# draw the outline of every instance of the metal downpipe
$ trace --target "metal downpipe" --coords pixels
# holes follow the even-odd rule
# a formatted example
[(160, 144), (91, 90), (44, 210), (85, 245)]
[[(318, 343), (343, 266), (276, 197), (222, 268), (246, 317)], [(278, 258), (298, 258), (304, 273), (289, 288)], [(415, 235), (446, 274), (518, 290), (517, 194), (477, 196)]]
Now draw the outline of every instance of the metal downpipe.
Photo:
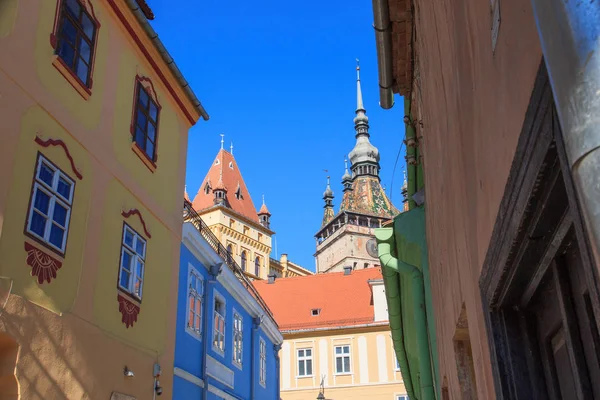
[(394, 102), (392, 87), (394, 80), (392, 63), (391, 40), (391, 23), (389, 17), (388, 0), (372, 0), (374, 16), (374, 27), (376, 39), (376, 45), (378, 62), (380, 102), (380, 106), (385, 109), (393, 108)]
[(600, 266), (600, 65), (600, 2), (596, 0), (569, 1), (565, 0), (531, 0), (542, 49), (550, 80), (571, 171), (596, 264)]
[(420, 398), (417, 396), (413, 397), (419, 400), (435, 400), (435, 393), (433, 383), (431, 360), (427, 328), (427, 319), (426, 314), (423, 276), (420, 270), (415, 266), (407, 263), (393, 256), (391, 252), (395, 245), (394, 232), (392, 228), (381, 228), (376, 230), (376, 236), (378, 244), (379, 257), (382, 265), (382, 270), (390, 270), (399, 274), (404, 278), (410, 279), (411, 292), (416, 310), (414, 310), (419, 363), (419, 378)]

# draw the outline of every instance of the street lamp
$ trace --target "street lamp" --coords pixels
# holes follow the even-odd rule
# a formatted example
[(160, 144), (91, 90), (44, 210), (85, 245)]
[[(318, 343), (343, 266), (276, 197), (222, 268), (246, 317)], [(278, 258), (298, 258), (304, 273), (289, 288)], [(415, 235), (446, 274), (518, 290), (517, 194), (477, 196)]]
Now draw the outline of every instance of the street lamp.
[(325, 400), (325, 397), (323, 393), (321, 391), (318, 395), (317, 400)]

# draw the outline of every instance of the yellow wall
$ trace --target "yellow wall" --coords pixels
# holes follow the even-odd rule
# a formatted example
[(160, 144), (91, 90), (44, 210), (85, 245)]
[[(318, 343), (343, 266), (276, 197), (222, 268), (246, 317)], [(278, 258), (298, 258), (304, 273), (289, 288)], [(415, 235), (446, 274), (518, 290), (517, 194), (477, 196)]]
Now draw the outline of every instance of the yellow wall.
[[(245, 250), (247, 253), (247, 263), (245, 272), (251, 277), (255, 277), (255, 260), (256, 256), (260, 256), (261, 262), (259, 279), (267, 279), (272, 241), (269, 231), (262, 228), (257, 228), (258, 223), (251, 224), (231, 213), (228, 213), (221, 208), (217, 208), (206, 212), (201, 213), (202, 218), (222, 244), (226, 247), (230, 243), (232, 246), (234, 259), (241, 267), (241, 252)], [(233, 227), (230, 227), (230, 220), (233, 220)], [(244, 233), (244, 227), (248, 227), (247, 233)], [(259, 239), (259, 234), (263, 237)]]
[[(0, 5), (0, 118), (2, 122), (2, 145), (0, 149), (0, 275), (13, 281), (12, 291), (0, 322), (0, 340), (15, 341), (20, 348), (16, 370), (21, 399), (108, 399), (113, 389), (144, 399), (152, 394), (152, 365), (157, 360), (163, 367), (162, 384), (165, 398), (170, 398), (175, 327), (177, 280), (182, 216), (180, 195), (184, 187), (187, 132), (192, 124), (110, 6), (114, 3), (129, 22), (192, 117), (198, 119), (197, 113), (123, 1), (89, 0), (101, 25), (98, 31), (91, 95), (86, 100), (53, 65), (54, 53), (49, 39), (54, 25), (57, 2), (48, 0), (8, 0)], [(76, 182), (66, 249), (63, 257), (31, 239), (24, 231), (36, 159), (39, 151)], [(137, 321), (128, 329), (123, 322), (117, 299), (117, 287), (123, 222), (147, 238), (147, 248), (143, 296)], [(132, 150), (130, 129), (136, 74), (146, 76), (153, 82), (160, 106), (156, 170), (152, 172)], [(39, 284), (26, 260), (25, 241), (62, 263), (55, 279)], [(43, 146), (35, 142), (36, 136), (41, 140), (62, 140), (68, 151), (57, 145)], [(125, 364), (135, 372), (135, 379), (124, 380), (122, 371)], [(136, 214), (125, 218), (122, 213), (134, 209), (140, 210), (146, 228)]]
[[(317, 397), (321, 380), (325, 375), (325, 398), (330, 399), (377, 399), (395, 400), (394, 395), (406, 394), (400, 373), (396, 368), (396, 364), (389, 327), (385, 325), (377, 327), (312, 332), (300, 334), (284, 334), (284, 343), (280, 352), (281, 364), (281, 397), (285, 400), (313, 399)], [(349, 374), (336, 374), (334, 348), (343, 345), (350, 346), (351, 370)], [(298, 377), (297, 349), (312, 349), (313, 375), (306, 377)]]

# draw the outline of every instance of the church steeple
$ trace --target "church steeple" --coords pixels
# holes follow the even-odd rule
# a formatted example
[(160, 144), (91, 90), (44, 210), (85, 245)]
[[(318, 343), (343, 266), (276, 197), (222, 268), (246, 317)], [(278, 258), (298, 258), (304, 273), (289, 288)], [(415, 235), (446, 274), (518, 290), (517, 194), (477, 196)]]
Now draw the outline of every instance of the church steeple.
[(367, 175), (379, 177), (379, 162), (380, 158), (378, 149), (370, 143), (369, 138), (370, 136), (369, 131), (368, 118), (364, 109), (361, 86), (359, 61), (357, 59), (357, 104), (356, 115), (354, 119), (356, 143), (354, 148), (349, 155), (353, 177)]
[(333, 219), (334, 215), (334, 209), (333, 202), (334, 194), (330, 186), (330, 178), (331, 177), (327, 176), (327, 184), (325, 192), (323, 194), (323, 198), (325, 202), (324, 210), (324, 214), (323, 218), (322, 225), (325, 225)]

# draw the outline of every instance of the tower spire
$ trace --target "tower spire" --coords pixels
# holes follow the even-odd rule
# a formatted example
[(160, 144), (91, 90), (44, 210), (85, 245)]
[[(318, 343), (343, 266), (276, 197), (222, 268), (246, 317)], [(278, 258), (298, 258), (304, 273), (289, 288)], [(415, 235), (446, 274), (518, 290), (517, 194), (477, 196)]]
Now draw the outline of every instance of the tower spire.
[(327, 184), (325, 192), (323, 194), (323, 198), (325, 202), (324, 210), (324, 214), (322, 224), (324, 226), (332, 220), (334, 216), (334, 211), (333, 202), (334, 194), (330, 186), (330, 176), (327, 176)]
[(233, 156), (233, 147), (234, 149), (233, 141), (231, 141), (230, 148), (230, 152)]
[(224, 136), (226, 136), (222, 133), (220, 134), (221, 138), (221, 151), (224, 147)]
[(359, 60), (357, 57), (356, 61), (357, 65), (356, 67), (357, 75), (357, 114), (359, 110), (364, 110), (362, 95), (361, 85), (360, 78), (360, 67)]
[(342, 177), (343, 192), (345, 192), (352, 189), (352, 177), (348, 169), (348, 167), (347, 158), (345, 157), (344, 161), (345, 167), (345, 171), (343, 176)]

